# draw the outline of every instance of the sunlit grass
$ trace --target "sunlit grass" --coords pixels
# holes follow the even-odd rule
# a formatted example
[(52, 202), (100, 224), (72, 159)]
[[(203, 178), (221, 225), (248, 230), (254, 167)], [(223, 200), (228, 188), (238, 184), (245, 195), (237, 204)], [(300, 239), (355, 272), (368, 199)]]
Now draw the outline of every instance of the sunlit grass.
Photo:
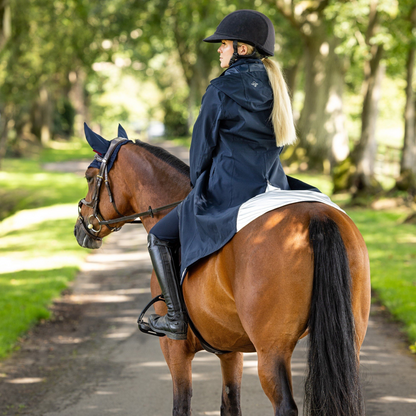
[(91, 148), (85, 139), (80, 139), (74, 138), (70, 141), (57, 142), (55, 141), (52, 142), (40, 153), (39, 160), (40, 163), (54, 162), (58, 162), (70, 160), (92, 159), (94, 155)]
[[(12, 217), (0, 223), (0, 262), (2, 266), (0, 270), (0, 357), (5, 356), (15, 343), (17, 338), (33, 324), (42, 319), (48, 318), (50, 313), (47, 307), (52, 299), (56, 298), (74, 277), (88, 252), (80, 247), (73, 236), (73, 229), (76, 218), (76, 206), (73, 207), (73, 214), (69, 206), (59, 205), (55, 207), (45, 208), (46, 214), (42, 209), (32, 210), (17, 214), (18, 222)], [(52, 220), (44, 221), (45, 214), (51, 216)]]
[[(61, 203), (74, 203), (86, 194), (87, 187), (86, 182), (82, 180), (79, 176), (69, 173), (49, 172), (41, 170), (41, 163), (37, 161), (21, 159), (6, 159), (3, 164), (4, 170), (0, 172), (0, 199), (2, 202), (0, 206), (0, 220), (20, 210), (54, 205)], [(44, 151), (55, 155), (55, 149), (47, 149)], [(46, 156), (44, 160), (48, 160), (50, 156)], [(65, 159), (62, 154), (59, 159)], [(70, 157), (77, 154), (70, 153)], [(92, 153), (90, 148), (90, 155), (92, 159)]]
[(416, 231), (416, 225), (408, 224), (402, 224), (406, 214), (393, 211), (383, 211), (359, 210), (355, 209), (347, 211), (357, 225), (364, 237), (369, 251), (371, 268), (372, 286), (381, 302), (387, 307), (394, 317), (403, 323), (411, 341), (416, 343), (416, 243), (415, 239)]
[(0, 219), (5, 218), (0, 225), (0, 357), (4, 357), (12, 349), (20, 335), (24, 334), (31, 325), (50, 316), (48, 306), (62, 291), (75, 276), (89, 251), (78, 246), (73, 234), (73, 229), (77, 216), (77, 201), (85, 195), (87, 187), (84, 178), (68, 173), (49, 172), (42, 170), (42, 164), (48, 162), (59, 162), (67, 160), (84, 158), (92, 159), (93, 153), (84, 140), (71, 142), (54, 143), (32, 159), (4, 159), (0, 173)]

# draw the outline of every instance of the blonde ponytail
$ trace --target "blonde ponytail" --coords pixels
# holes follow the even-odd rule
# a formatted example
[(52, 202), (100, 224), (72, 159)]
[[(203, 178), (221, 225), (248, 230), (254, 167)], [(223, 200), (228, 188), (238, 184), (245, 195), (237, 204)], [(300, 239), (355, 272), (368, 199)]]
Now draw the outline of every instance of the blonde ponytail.
[[(262, 61), (266, 69), (272, 89), (274, 99), (272, 111), (270, 117), (274, 130), (277, 146), (289, 145), (294, 143), (297, 139), (296, 135), (296, 131), (293, 118), (292, 108), (287, 86), (279, 65), (277, 62), (266, 57), (262, 59)], [(253, 46), (242, 42), (238, 42), (238, 46), (246, 45), (247, 49), (247, 55), (252, 54), (255, 50)]]
[(289, 95), (287, 86), (278, 63), (268, 58), (264, 58), (262, 61), (267, 71), (269, 79), (273, 92), (274, 100), (272, 112), (270, 118), (272, 122), (276, 138), (276, 142), (278, 146), (288, 145), (293, 144), (296, 140), (296, 130), (294, 124), (291, 102)]

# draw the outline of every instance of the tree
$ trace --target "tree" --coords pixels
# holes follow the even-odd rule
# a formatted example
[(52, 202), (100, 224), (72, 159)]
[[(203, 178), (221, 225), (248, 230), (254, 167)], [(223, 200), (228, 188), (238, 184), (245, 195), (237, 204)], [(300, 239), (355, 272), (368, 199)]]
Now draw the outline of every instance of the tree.
[(11, 33), (11, 20), (10, 7), (9, 0), (0, 0), (0, 52), (10, 37)]
[(380, 29), (380, 13), (377, 8), (379, 4), (378, 0), (370, 0), (369, 17), (366, 33), (365, 31), (365, 43), (368, 47), (369, 57), (364, 64), (363, 103), (361, 117), (361, 135), (359, 141), (351, 155), (351, 159), (353, 170), (350, 174), (349, 183), (354, 193), (374, 193), (381, 190), (381, 186), (375, 178), (375, 159), (377, 150), (376, 133), (376, 124), (378, 112), (378, 104), (380, 96), (381, 83), (384, 72), (384, 67), (381, 63), (384, 52), (384, 45), (373, 40)]
[[(8, 0), (0, 0), (0, 53), (3, 48), (10, 37), (11, 33), (11, 21), (10, 6)], [(1, 161), (5, 154), (8, 131), (9, 113), (4, 104), (0, 100), (0, 168), (1, 166)]]
[[(373, 194), (379, 192), (382, 188), (375, 176), (375, 160), (377, 151), (376, 130), (376, 125), (378, 113), (378, 105), (381, 92), (381, 83), (385, 70), (384, 58), (386, 49), (390, 49), (393, 42), (390, 27), (392, 18), (397, 12), (397, 4), (384, 0), (372, 0), (370, 1), (359, 1), (350, 4), (352, 14), (357, 13), (357, 18), (355, 28), (355, 37), (358, 44), (356, 50), (355, 58), (360, 63), (357, 67), (362, 69), (363, 76), (362, 89), (361, 128), (360, 135), (349, 157), (335, 167), (333, 171), (334, 191), (349, 190), (356, 196), (364, 194)], [(359, 9), (358, 14), (354, 7)], [(361, 5), (361, 10), (357, 7)]]
[[(56, 132), (55, 128), (61, 124), (57, 120), (58, 116), (67, 116), (58, 114), (58, 107), (71, 114), (72, 110), (70, 103), (73, 74), (93, 74), (91, 67), (92, 63), (105, 52), (100, 47), (91, 47), (95, 40), (99, 40), (108, 26), (92, 18), (94, 9), (100, 7), (101, 2), (81, 0), (52, 0), (16, 0), (10, 3), (11, 26), (10, 39), (0, 52), (1, 61), (0, 70), (0, 104), (8, 110), (3, 112), (7, 115), (9, 124), (14, 126), (14, 146), (18, 148), (24, 132), (44, 143), (51, 139)], [(7, 131), (3, 128), (3, 144), (7, 140)], [(77, 112), (76, 99), (72, 101)], [(85, 109), (85, 102), (80, 105)], [(85, 79), (84, 75), (77, 78)]]
[(341, 41), (339, 37), (334, 34), (336, 19), (332, 16), (327, 16), (328, 9), (331, 4), (331, 0), (320, 0), (312, 2), (276, 0), (276, 6), (282, 14), (298, 32), (303, 43), (304, 51), (305, 84), (304, 88), (305, 94), (304, 102), (298, 123), (299, 141), (299, 147), (304, 150), (299, 152), (307, 162), (310, 168), (322, 169), (327, 162), (333, 163), (342, 159), (348, 154), (348, 139), (344, 123), (343, 102), (344, 76), (346, 69), (346, 60), (335, 52)]
[(406, 42), (407, 51), (406, 68), (406, 102), (404, 112), (404, 136), (403, 147), (400, 170), (400, 176), (396, 182), (396, 187), (401, 190), (405, 190), (416, 196), (416, 138), (415, 95), (413, 87), (413, 83), (415, 66), (416, 44), (414, 36), (412, 36), (416, 31), (416, 4), (408, 11), (407, 19), (409, 23), (407, 32), (410, 42)]

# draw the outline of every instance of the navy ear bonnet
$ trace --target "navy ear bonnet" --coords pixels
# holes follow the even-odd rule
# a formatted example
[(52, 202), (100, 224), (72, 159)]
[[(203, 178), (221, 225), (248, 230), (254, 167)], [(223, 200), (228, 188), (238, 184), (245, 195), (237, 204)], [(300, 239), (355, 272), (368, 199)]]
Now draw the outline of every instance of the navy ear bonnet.
[[(104, 157), (110, 146), (110, 142), (94, 132), (84, 122), (84, 129), (87, 141), (91, 147), (99, 156)], [(121, 142), (115, 149), (107, 163), (107, 168), (109, 172), (111, 169), (122, 145), (129, 142)], [(128, 139), (127, 134), (123, 127), (119, 123), (118, 130), (118, 137)], [(94, 159), (92, 163), (88, 166), (94, 168), (100, 168), (101, 164), (97, 159)]]

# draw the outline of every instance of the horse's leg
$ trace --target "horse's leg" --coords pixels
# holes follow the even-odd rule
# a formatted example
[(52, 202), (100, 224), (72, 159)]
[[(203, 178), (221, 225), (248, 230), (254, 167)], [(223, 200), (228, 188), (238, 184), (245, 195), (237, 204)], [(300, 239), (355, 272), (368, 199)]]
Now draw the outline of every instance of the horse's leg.
[(221, 416), (241, 416), (240, 400), (241, 384), (243, 369), (243, 354), (238, 352), (224, 354), (220, 355), (219, 356), (221, 362), (222, 376), (223, 381), (222, 392)]
[(187, 341), (181, 341), (171, 340), (166, 337), (160, 338), (160, 345), (171, 374), (173, 386), (173, 405), (172, 416), (191, 416), (192, 381), (192, 370), (191, 366), (192, 360), (195, 354), (189, 347)]
[(284, 354), (279, 354), (275, 351), (271, 350), (265, 350), (263, 351), (258, 351), (258, 371), (261, 384), (263, 389), (273, 406), (275, 416), (298, 416), (298, 410), (293, 397), (291, 373), (290, 365), (292, 352)]

